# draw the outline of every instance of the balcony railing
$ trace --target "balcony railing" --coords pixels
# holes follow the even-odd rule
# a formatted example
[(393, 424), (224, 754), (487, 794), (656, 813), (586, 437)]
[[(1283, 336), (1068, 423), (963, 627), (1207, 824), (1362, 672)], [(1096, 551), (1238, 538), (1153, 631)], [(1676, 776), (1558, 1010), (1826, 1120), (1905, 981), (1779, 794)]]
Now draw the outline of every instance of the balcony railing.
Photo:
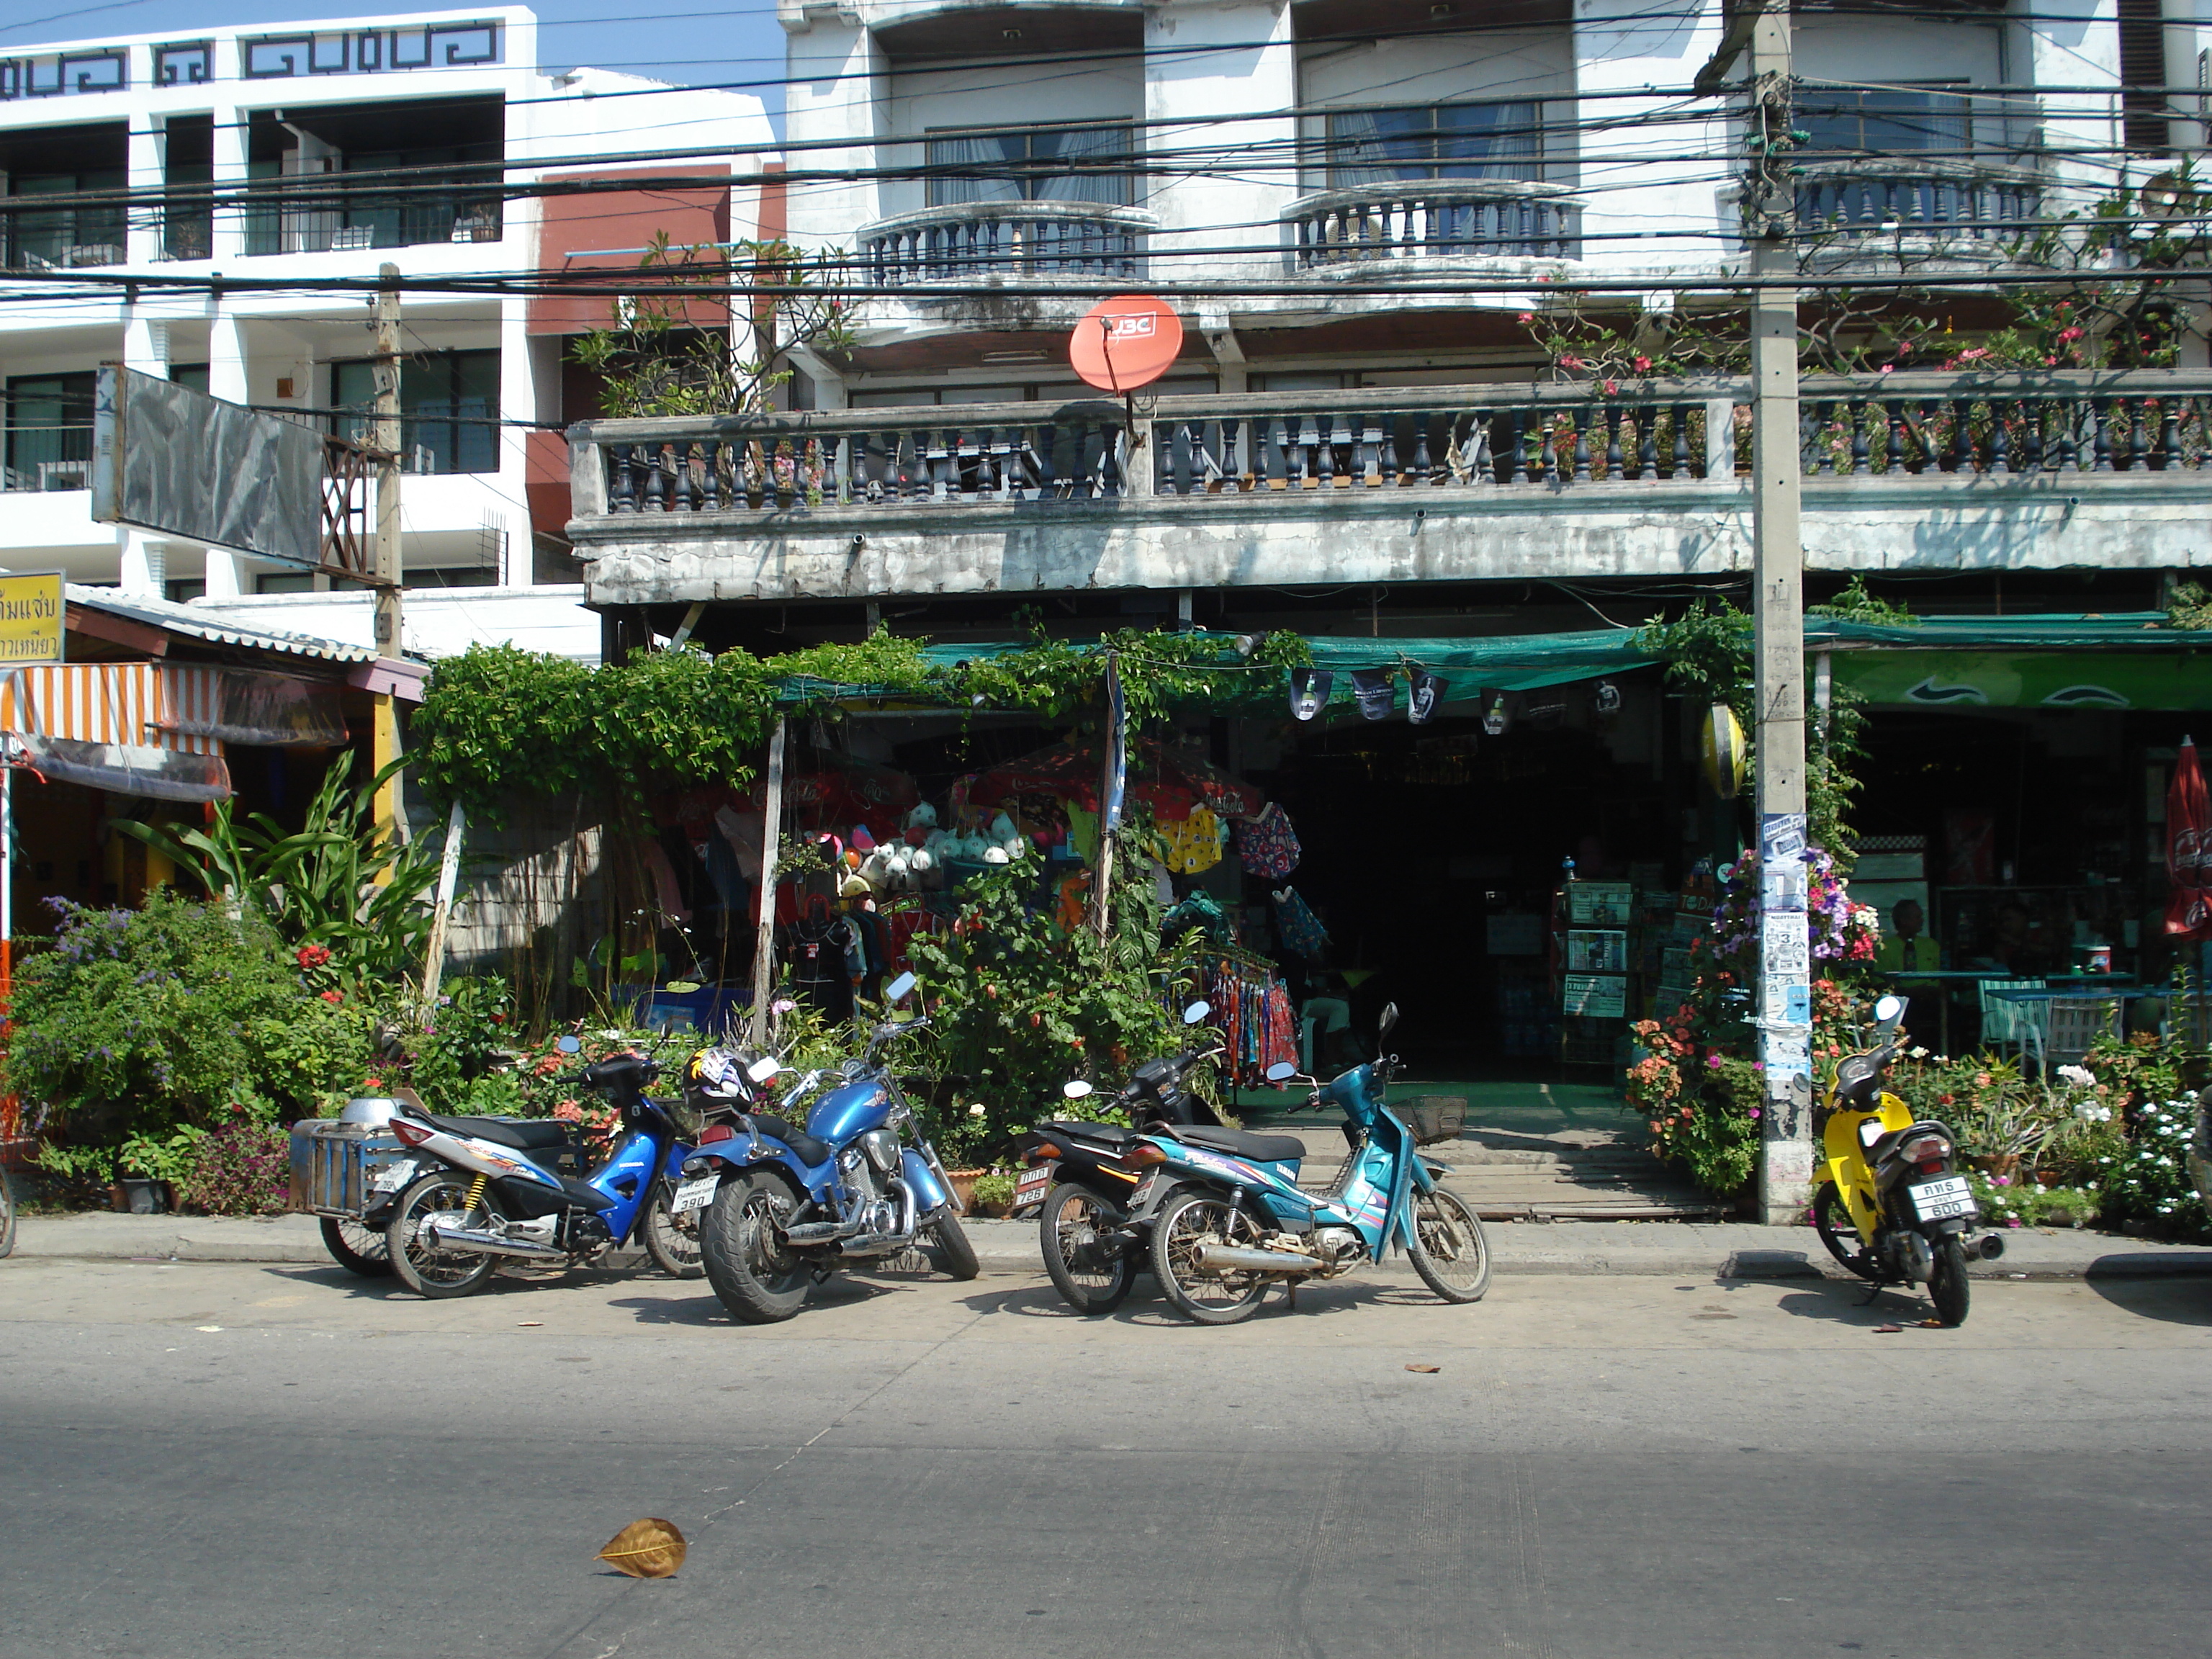
[(863, 227), (859, 237), (868, 281), (884, 286), (1062, 276), (1134, 279), (1144, 274), (1146, 234), (1158, 224), (1156, 216), (1138, 209), (1042, 200), (941, 205)]
[(1991, 250), (2025, 237), (2040, 209), (2043, 180), (2035, 173), (2016, 168), (1900, 155), (1810, 164), (1796, 185), (1795, 207), (1800, 230), (1854, 239), (1901, 237), (1916, 240), (1987, 244)]
[(1318, 271), (1375, 261), (1486, 258), (1571, 259), (1581, 258), (1581, 207), (1565, 186), (1519, 180), (1396, 180), (1306, 196), (1283, 213), (1297, 269)]
[(58, 428), (15, 428), (15, 437), (30, 439), (30, 442), (10, 441), (11, 459), (0, 471), (0, 489), (10, 493), (88, 490), (92, 465), (93, 428), (89, 424), (71, 424)]
[(499, 200), (458, 191), (400, 198), (318, 186), (311, 193), (301, 185), (288, 185), (255, 188), (245, 213), (245, 252), (250, 256), (370, 249), (446, 243), (500, 241), (503, 234)]
[[(1735, 483), (1749, 465), (1748, 381), (1733, 378), (1625, 385), (1609, 398), (1595, 385), (1469, 385), (1332, 392), (1162, 397), (1131, 434), (1121, 404), (1102, 401), (936, 406), (710, 418), (592, 422), (570, 429), (575, 516), (772, 514), (844, 507), (928, 512), (983, 504), (1105, 503), (1143, 496), (1314, 502), (1419, 491), (1511, 493)], [(2080, 478), (2107, 473), (2211, 475), (2212, 373), (2058, 371), (2039, 374), (1816, 377), (1802, 382), (1802, 470), (1811, 478)]]

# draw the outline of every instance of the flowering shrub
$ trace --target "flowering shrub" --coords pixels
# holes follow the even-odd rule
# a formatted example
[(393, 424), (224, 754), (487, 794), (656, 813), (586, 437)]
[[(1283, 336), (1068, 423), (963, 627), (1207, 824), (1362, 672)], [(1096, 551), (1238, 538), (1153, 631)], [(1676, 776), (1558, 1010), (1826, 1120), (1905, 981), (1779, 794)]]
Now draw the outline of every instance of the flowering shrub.
[(1992, 1226), (2085, 1226), (2099, 1218), (2101, 1198), (2094, 1186), (2057, 1186), (2027, 1177), (1969, 1171), (1966, 1176), (1984, 1221)]
[(2136, 1223), (2155, 1236), (2179, 1240), (2212, 1240), (2212, 1220), (2191, 1182), (2185, 1157), (2195, 1127), (2196, 1103), (2187, 1097), (2147, 1102), (2135, 1116), (2130, 1144), (2111, 1158), (2103, 1182), (2104, 1212), (2108, 1220)]
[(186, 1205), (215, 1215), (277, 1214), (287, 1208), (290, 1174), (289, 1136), (281, 1127), (240, 1114), (232, 1124), (201, 1136), (179, 1194)]

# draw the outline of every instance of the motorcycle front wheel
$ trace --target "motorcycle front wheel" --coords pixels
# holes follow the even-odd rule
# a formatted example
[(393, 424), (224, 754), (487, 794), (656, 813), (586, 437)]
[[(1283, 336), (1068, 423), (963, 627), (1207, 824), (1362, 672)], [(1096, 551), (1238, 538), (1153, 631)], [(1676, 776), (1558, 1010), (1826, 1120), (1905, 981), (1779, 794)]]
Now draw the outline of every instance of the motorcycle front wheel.
[(1862, 1243), (1838, 1188), (1832, 1182), (1824, 1182), (1816, 1192), (1812, 1209), (1813, 1225), (1822, 1243), (1838, 1262), (1859, 1277), (1871, 1282), (1880, 1279), (1873, 1252)]
[(1133, 1289), (1139, 1269), (1134, 1255), (1108, 1237), (1122, 1224), (1124, 1218), (1115, 1206), (1083, 1187), (1066, 1182), (1054, 1185), (1043, 1204), (1040, 1219), (1040, 1247), (1048, 1275), (1066, 1301), (1080, 1314), (1102, 1316), (1120, 1304)]
[(1945, 1327), (1956, 1327), (1963, 1323), (1969, 1309), (1969, 1279), (1962, 1240), (1955, 1235), (1934, 1241), (1934, 1264), (1928, 1287), (1937, 1316)]
[(1195, 1255), (1200, 1246), (1209, 1242), (1255, 1249), (1261, 1247), (1259, 1229), (1249, 1216), (1224, 1200), (1194, 1192), (1171, 1200), (1155, 1224), (1151, 1247), (1153, 1272), (1167, 1300), (1181, 1313), (1197, 1322), (1218, 1325), (1238, 1322), (1252, 1316), (1264, 1297), (1271, 1282), (1266, 1274), (1249, 1273), (1202, 1276)]
[(681, 1280), (696, 1280), (704, 1275), (700, 1211), (694, 1209), (679, 1216), (672, 1212), (673, 1186), (665, 1179), (651, 1200), (642, 1230), (645, 1249), (657, 1267), (671, 1278)]
[[(426, 1298), (439, 1299), (465, 1296), (481, 1288), (499, 1266), (498, 1257), (472, 1251), (436, 1248), (421, 1236), (423, 1217), (437, 1212), (470, 1212), (467, 1200), (471, 1178), (441, 1168), (410, 1184), (394, 1204), (386, 1230), (386, 1252), (392, 1268), (406, 1287)], [(489, 1204), (481, 1203), (471, 1214), (489, 1213)]]
[(948, 1210), (927, 1227), (925, 1232), (926, 1246), (936, 1268), (955, 1280), (963, 1282), (974, 1279), (980, 1273), (980, 1261), (957, 1218)]
[(727, 1312), (746, 1323), (781, 1322), (797, 1315), (808, 1293), (809, 1267), (784, 1243), (784, 1229), (799, 1207), (799, 1194), (787, 1178), (772, 1171), (756, 1170), (726, 1178), (705, 1212), (702, 1230), (702, 1261), (706, 1276)]
[(1407, 1251), (1415, 1271), (1431, 1291), (1448, 1303), (1466, 1304), (1480, 1301), (1486, 1293), (1491, 1275), (1491, 1260), (1480, 1221), (1469, 1206), (1454, 1194), (1439, 1188), (1413, 1194), (1413, 1237)]

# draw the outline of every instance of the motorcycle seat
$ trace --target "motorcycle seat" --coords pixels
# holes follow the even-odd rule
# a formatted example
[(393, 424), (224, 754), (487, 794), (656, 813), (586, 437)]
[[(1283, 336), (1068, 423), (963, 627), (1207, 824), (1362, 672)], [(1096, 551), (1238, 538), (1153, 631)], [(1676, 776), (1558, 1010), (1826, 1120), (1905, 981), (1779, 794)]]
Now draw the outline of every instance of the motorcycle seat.
[(1076, 1139), (1111, 1147), (1124, 1147), (1137, 1139), (1134, 1131), (1117, 1126), (1085, 1121), (1050, 1121), (1041, 1126), (1041, 1129), (1054, 1132)]
[(451, 1117), (426, 1114), (422, 1116), (433, 1126), (449, 1133), (477, 1139), (525, 1152), (562, 1150), (568, 1146), (570, 1138), (567, 1126), (556, 1120), (532, 1121), (477, 1117)]
[(1176, 1139), (1194, 1146), (1257, 1162), (1298, 1161), (1304, 1156), (1304, 1144), (1297, 1138), (1219, 1128), (1177, 1126), (1170, 1132)]
[(778, 1115), (758, 1113), (753, 1117), (762, 1133), (781, 1140), (810, 1169), (817, 1168), (831, 1158), (833, 1150), (828, 1144), (793, 1126)]

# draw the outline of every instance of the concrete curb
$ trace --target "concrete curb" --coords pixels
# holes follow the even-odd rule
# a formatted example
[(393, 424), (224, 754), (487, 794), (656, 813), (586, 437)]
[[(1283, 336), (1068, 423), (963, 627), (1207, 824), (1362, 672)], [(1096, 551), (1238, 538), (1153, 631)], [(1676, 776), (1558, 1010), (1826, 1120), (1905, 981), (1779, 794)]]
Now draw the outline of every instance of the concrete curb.
[[(1848, 1279), (1808, 1229), (1728, 1224), (1562, 1222), (1553, 1224), (1493, 1224), (1487, 1229), (1498, 1274), (1620, 1275), (1734, 1279)], [(87, 1212), (60, 1217), (31, 1216), (20, 1220), (15, 1255), (18, 1259), (246, 1262), (328, 1266), (315, 1218), (295, 1215), (252, 1218), (199, 1218)], [(1975, 1277), (1995, 1280), (2212, 1277), (2212, 1250), (2077, 1231), (2016, 1229), (2003, 1233), (2008, 1251), (2000, 1260), (1973, 1264)], [(1042, 1272), (1036, 1227), (1033, 1221), (972, 1220), (965, 1227), (984, 1268), (1000, 1273)], [(1411, 1275), (1401, 1256), (1377, 1272)]]

